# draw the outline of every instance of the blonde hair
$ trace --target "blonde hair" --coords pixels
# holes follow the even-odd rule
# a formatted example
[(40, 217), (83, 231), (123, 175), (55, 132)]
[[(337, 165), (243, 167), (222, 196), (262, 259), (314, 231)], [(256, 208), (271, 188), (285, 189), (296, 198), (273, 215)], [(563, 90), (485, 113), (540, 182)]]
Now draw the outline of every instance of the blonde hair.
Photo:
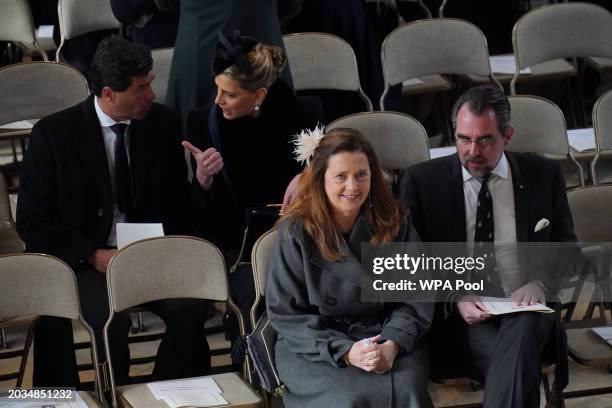
[(247, 60), (252, 70), (250, 76), (244, 72), (235, 64), (225, 69), (222, 73), (223, 74), (238, 82), (241, 88), (253, 92), (261, 88), (269, 88), (276, 80), (282, 71), (286, 63), (286, 54), (280, 47), (258, 43), (254, 48), (247, 53)]
[(343, 239), (342, 235), (336, 228), (332, 218), (324, 185), (324, 177), (330, 157), (340, 152), (357, 152), (362, 153), (367, 157), (370, 169), (371, 179), (369, 202), (362, 205), (361, 213), (366, 219), (373, 234), (370, 243), (390, 242), (394, 240), (406, 215), (406, 211), (395, 199), (387, 187), (377, 158), (371, 145), (358, 130), (346, 128), (337, 128), (328, 132), (321, 140), (307, 168), (302, 174), (299, 184), (300, 195), (281, 219), (288, 219), (295, 221), (302, 218), (304, 228), (313, 240), (323, 258), (328, 261), (337, 261), (345, 258)]

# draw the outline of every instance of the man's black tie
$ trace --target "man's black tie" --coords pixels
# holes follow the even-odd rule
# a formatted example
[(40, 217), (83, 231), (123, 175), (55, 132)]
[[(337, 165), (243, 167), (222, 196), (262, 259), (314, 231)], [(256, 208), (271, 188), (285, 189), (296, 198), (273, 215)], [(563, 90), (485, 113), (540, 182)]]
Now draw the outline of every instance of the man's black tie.
[(478, 197), (474, 238), (474, 257), (483, 257), (485, 260), (485, 268), (480, 272), (480, 276), (483, 276), (487, 282), (485, 286), (486, 291), (489, 296), (503, 295), (500, 279), (495, 260), (494, 243), (494, 228), (493, 205), (492, 197), (487, 184), (491, 174), (490, 172), (481, 179), (481, 186)]
[(125, 131), (127, 127), (127, 124), (118, 123), (110, 127), (112, 131), (116, 134), (115, 149), (115, 184), (117, 204), (119, 209), (128, 219), (132, 215), (133, 205), (131, 187), (131, 181), (130, 170), (125, 143)]

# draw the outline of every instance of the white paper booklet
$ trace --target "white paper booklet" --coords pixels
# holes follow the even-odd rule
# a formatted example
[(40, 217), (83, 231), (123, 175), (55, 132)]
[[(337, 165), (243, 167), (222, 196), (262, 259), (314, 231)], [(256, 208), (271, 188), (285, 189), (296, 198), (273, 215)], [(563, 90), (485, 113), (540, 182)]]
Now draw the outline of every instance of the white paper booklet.
[(191, 379), (156, 382), (147, 384), (151, 392), (156, 399), (165, 401), (170, 408), (189, 407), (208, 407), (226, 405), (230, 403), (221, 395), (222, 391), (211, 377), (204, 377), (202, 378), (195, 378)]
[(117, 239), (117, 247), (120, 249), (129, 244), (136, 241), (148, 238), (159, 237), (164, 236), (163, 224), (159, 223), (116, 223)]
[(542, 304), (540, 304), (525, 306), (516, 305), (514, 301), (505, 298), (485, 297), (480, 298), (488, 312), (493, 315), (498, 315), (521, 312), (529, 311), (533, 312), (552, 313), (552, 309)]
[(567, 131), (569, 145), (577, 151), (580, 152), (592, 151), (596, 149), (595, 137), (593, 128), (585, 128), (581, 129), (573, 129)]
[(596, 333), (599, 337), (607, 343), (612, 346), (612, 326), (601, 326), (603, 327), (598, 327), (592, 328), (592, 331)]

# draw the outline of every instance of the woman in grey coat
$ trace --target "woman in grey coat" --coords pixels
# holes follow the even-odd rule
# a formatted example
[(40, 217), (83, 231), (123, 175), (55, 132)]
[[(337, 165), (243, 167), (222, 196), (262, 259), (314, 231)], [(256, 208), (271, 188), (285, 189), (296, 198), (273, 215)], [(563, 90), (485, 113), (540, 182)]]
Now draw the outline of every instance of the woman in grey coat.
[[(427, 353), (421, 339), (431, 323), (433, 304), (420, 302), (403, 303), (361, 302), (361, 270), (360, 255), (362, 242), (374, 243), (416, 241), (420, 239), (407, 221), (405, 213), (387, 189), (374, 150), (360, 133), (352, 129), (336, 129), (326, 134), (315, 146), (310, 162), (300, 179), (300, 195), (281, 219), (278, 245), (269, 270), (266, 299), (269, 320), (278, 333), (275, 349), (276, 365), (285, 388), (283, 398), (286, 407), (433, 407), (427, 391), (429, 369)], [(311, 152), (302, 150), (310, 143), (303, 142), (301, 152), (303, 158), (308, 160)]]

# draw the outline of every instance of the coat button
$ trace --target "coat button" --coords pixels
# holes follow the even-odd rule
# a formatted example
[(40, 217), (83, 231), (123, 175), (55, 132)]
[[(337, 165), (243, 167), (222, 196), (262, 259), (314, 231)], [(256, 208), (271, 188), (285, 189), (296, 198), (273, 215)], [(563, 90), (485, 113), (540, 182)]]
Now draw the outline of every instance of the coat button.
[(104, 212), (102, 208), (99, 208), (97, 212), (98, 217), (101, 217), (102, 216)]

